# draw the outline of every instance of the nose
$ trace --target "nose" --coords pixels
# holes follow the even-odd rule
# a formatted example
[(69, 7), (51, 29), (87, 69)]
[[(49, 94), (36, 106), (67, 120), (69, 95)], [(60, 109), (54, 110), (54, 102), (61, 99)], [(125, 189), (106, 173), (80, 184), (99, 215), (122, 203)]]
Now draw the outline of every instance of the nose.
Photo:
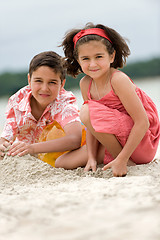
[(42, 90), (44, 91), (48, 90), (48, 84), (47, 83), (43, 83), (41, 87)]
[(90, 67), (95, 67), (96, 66), (96, 62), (95, 59), (91, 59), (90, 62)]

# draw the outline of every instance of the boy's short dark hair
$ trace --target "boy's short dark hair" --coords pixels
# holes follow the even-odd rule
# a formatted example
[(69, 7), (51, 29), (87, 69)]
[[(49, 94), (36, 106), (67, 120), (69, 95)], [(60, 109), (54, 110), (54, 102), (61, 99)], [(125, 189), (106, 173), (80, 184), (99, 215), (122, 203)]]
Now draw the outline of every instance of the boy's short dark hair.
[(64, 61), (62, 57), (56, 53), (52, 51), (45, 51), (47, 52), (42, 52), (34, 56), (30, 63), (29, 68), (29, 73), (30, 77), (32, 76), (33, 72), (37, 70), (39, 67), (43, 66), (47, 66), (53, 69), (53, 70), (56, 74), (59, 73), (60, 73), (60, 76), (61, 82), (65, 79), (66, 71), (64, 67)]

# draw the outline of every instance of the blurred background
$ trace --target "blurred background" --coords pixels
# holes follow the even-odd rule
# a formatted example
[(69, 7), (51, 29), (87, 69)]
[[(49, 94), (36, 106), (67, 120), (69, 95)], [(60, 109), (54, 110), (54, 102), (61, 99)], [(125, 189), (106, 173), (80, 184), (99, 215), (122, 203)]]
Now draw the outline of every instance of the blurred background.
[[(41, 0), (0, 0), (0, 110), (0, 129), (3, 124), (5, 108), (9, 97), (21, 87), (27, 84), (27, 75), (29, 63), (33, 56), (43, 51), (53, 50), (63, 56), (63, 50), (58, 46), (61, 42), (65, 34), (68, 30), (76, 27), (81, 28), (88, 22), (99, 23), (103, 24), (115, 29), (124, 37), (128, 39), (128, 44), (130, 48), (131, 54), (127, 61), (127, 65), (123, 70), (145, 91), (150, 95), (156, 104), (160, 113), (160, 0), (116, 0), (112, 1), (104, 0), (82, 0), (78, 1), (68, 0), (58, 0), (60, 1), (48, 0), (43, 1)], [(67, 76), (66, 88), (72, 90), (77, 96), (79, 108), (82, 105), (82, 99), (79, 90), (79, 80), (81, 76), (76, 79), (72, 79)]]

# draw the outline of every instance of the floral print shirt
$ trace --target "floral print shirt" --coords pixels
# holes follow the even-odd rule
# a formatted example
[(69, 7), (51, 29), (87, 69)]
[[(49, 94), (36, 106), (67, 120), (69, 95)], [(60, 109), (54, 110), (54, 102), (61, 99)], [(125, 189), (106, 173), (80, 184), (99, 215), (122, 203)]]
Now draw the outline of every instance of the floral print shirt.
[(39, 120), (37, 121), (34, 117), (31, 112), (30, 101), (32, 94), (30, 87), (28, 85), (19, 90), (19, 91), (10, 97), (8, 102), (6, 114), (6, 120), (3, 131), (1, 136), (9, 141), (14, 140), (24, 141), (28, 143), (32, 143), (37, 142), (42, 131), (46, 125), (51, 124), (55, 120), (63, 127), (67, 124), (74, 121), (78, 121), (80, 122), (78, 110), (78, 107), (76, 103), (76, 98), (71, 91), (67, 91), (63, 88), (54, 102), (50, 103), (46, 108)]

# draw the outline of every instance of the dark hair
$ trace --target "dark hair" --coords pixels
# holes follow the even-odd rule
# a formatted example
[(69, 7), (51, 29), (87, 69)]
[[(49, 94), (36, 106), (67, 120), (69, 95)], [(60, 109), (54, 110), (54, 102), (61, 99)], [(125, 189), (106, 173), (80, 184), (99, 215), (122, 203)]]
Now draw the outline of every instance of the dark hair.
[[(113, 29), (103, 25), (99, 24), (95, 25), (92, 23), (87, 23), (83, 29), (73, 29), (67, 32), (61, 45), (59, 46), (63, 47), (64, 53), (65, 54), (67, 73), (75, 77), (77, 74), (82, 73), (82, 69), (77, 61), (78, 57), (78, 48), (80, 45), (89, 41), (95, 40), (100, 41), (105, 45), (109, 54), (113, 54), (114, 50), (116, 51), (114, 62), (111, 65), (111, 67), (118, 68), (122, 68), (126, 62), (126, 59), (130, 53), (130, 50), (125, 40), (121, 36), (120, 34)], [(98, 28), (103, 29), (106, 33), (106, 34), (112, 42), (111, 44), (107, 39), (97, 35), (87, 35), (80, 38), (76, 44), (75, 48), (74, 50), (74, 46), (73, 39), (76, 34), (82, 30), (86, 29), (90, 29), (88, 28)]]
[(47, 66), (53, 69), (53, 70), (56, 74), (59, 73), (60, 73), (60, 77), (61, 81), (62, 82), (65, 78), (66, 71), (64, 65), (64, 61), (62, 57), (56, 53), (52, 51), (47, 51), (38, 54), (34, 56), (30, 63), (29, 68), (29, 74), (31, 78), (33, 72), (37, 70), (39, 67), (43, 66)]

